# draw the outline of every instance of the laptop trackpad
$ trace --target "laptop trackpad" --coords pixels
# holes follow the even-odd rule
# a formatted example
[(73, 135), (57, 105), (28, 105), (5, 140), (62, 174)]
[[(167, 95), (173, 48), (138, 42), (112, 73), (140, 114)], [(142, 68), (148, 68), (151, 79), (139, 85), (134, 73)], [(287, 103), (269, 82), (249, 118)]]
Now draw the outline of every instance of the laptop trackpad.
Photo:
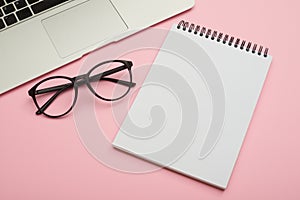
[(84, 49), (90, 46), (98, 43), (104, 40), (118, 35), (128, 29), (126, 25), (108, 0), (102, 0), (100, 1), (94, 1), (91, 3), (90, 1), (76, 6), (72, 8), (43, 20), (42, 23), (48, 34), (58, 53), (62, 57), (66, 57), (74, 53)]

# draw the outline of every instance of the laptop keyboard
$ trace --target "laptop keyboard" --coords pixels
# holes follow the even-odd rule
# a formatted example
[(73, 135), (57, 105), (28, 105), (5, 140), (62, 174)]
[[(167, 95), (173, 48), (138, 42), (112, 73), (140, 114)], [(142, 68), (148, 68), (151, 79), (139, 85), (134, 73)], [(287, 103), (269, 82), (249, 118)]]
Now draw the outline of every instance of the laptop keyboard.
[(0, 0), (0, 30), (3, 30), (15, 24), (19, 23), (24, 20), (34, 16), (42, 12), (52, 8), (61, 4), (65, 2), (72, 1), (70, 0)]

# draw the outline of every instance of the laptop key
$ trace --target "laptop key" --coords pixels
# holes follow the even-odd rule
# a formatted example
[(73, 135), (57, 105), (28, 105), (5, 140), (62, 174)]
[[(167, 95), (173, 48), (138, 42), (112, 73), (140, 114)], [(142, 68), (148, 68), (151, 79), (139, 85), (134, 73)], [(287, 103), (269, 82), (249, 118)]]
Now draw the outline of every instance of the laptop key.
[(10, 14), (10, 15), (4, 17), (4, 19), (6, 23), (7, 26), (9, 26), (17, 22), (17, 20), (14, 14)]
[(2, 19), (0, 19), (0, 30), (6, 27), (5, 26), (5, 25)]
[(0, 17), (4, 16), (3, 15), (3, 13), (0, 8)]
[(27, 18), (31, 16), (32, 16), (32, 14), (29, 8), (26, 8), (21, 10), (16, 12), (16, 14), (19, 20), (22, 20)]
[(6, 0), (7, 5), (8, 4), (15, 1), (17, 0)]
[(4, 0), (0, 0), (0, 7), (5, 5), (5, 4)]
[(46, 10), (63, 3), (68, 1), (70, 0), (45, 0), (40, 2), (39, 2), (31, 6), (32, 10), (34, 13), (35, 14), (39, 13)]
[(27, 4), (25, 0), (19, 0), (14, 3), (17, 9), (19, 9), (23, 8), (27, 6)]
[(38, 2), (40, 0), (27, 0), (29, 4), (32, 4)]
[(17, 0), (6, 0), (7, 5), (8, 4), (13, 2)]
[(8, 5), (3, 7), (3, 10), (6, 15), (11, 13), (15, 11), (15, 9), (13, 5), (11, 4)]

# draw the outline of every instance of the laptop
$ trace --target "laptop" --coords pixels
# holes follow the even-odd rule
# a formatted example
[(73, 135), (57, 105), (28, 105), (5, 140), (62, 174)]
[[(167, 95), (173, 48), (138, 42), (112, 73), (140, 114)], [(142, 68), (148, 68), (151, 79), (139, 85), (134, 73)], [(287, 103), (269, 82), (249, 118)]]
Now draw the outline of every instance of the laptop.
[(66, 64), (81, 57), (85, 54), (89, 52), (112, 42), (117, 41), (177, 14), (191, 8), (194, 4), (194, 0), (0, 0), (0, 90), (0, 94), (8, 91), (30, 80)]

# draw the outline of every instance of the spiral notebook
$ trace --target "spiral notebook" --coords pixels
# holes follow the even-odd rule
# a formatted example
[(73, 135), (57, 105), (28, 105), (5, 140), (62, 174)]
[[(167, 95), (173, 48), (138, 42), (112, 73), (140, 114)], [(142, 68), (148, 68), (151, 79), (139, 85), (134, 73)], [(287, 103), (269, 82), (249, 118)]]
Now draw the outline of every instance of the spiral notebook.
[(144, 82), (120, 128), (118, 133), (113, 142), (114, 147), (138, 157), (204, 182), (223, 189), (227, 187), (256, 105), (264, 83), (272, 58), (268, 53), (268, 48), (208, 28), (184, 21), (180, 21), (179, 24), (173, 25), (166, 38)]

